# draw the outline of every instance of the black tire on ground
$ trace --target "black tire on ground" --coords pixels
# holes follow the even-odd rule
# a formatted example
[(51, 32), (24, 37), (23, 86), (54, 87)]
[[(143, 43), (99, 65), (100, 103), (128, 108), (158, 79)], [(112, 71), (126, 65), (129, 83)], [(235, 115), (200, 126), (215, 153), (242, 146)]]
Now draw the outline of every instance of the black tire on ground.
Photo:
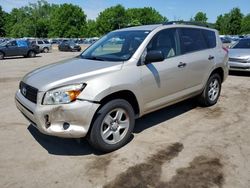
[(36, 53), (35, 52), (31, 50), (31, 51), (28, 52), (28, 57), (31, 58), (35, 57), (36, 55)]
[(219, 98), (221, 90), (221, 78), (219, 74), (215, 73), (210, 76), (202, 93), (199, 97), (198, 101), (201, 106), (208, 107), (213, 105), (216, 104)]
[[(126, 144), (129, 140), (131, 136), (132, 132), (134, 128), (135, 118), (134, 111), (131, 105), (126, 100), (120, 99), (116, 99), (109, 102), (99, 109), (93, 122), (88, 139), (89, 143), (95, 148), (103, 152), (110, 152), (120, 148)], [(104, 123), (104, 120), (107, 120), (108, 124)], [(109, 136), (105, 136), (105, 133), (107, 133)]]
[(4, 59), (4, 53), (0, 52), (0, 60)]
[(49, 51), (49, 50), (46, 46), (43, 50), (44, 53), (48, 53)]

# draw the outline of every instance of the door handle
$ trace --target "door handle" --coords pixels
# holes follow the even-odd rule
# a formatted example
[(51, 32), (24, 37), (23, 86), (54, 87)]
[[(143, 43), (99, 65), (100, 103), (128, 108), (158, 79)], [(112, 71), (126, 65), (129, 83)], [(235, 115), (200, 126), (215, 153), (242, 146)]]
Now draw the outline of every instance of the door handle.
[(181, 62), (178, 64), (178, 68), (182, 68), (186, 66), (186, 63)]
[(210, 55), (209, 54), (208, 60), (210, 60), (214, 59), (214, 56)]

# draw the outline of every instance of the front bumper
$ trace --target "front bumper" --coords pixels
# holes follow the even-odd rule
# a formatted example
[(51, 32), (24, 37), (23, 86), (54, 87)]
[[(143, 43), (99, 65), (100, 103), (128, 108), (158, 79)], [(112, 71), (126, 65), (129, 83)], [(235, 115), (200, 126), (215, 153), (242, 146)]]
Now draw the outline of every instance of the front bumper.
[(250, 71), (250, 63), (243, 63), (237, 62), (229, 61), (229, 70), (236, 71)]
[[(55, 105), (43, 105), (39, 104), (39, 99), (37, 104), (33, 103), (27, 99), (22, 95), (19, 90), (16, 94), (15, 102), (17, 107), (21, 112), (29, 121), (32, 125), (36, 127), (39, 131), (45, 134), (50, 135), (61, 137), (70, 138), (78, 138), (86, 136), (87, 133), (90, 127), (91, 122), (94, 115), (100, 104), (92, 103), (92, 102), (76, 100), (76, 101), (69, 104)], [(40, 92), (37, 97), (42, 96)]]

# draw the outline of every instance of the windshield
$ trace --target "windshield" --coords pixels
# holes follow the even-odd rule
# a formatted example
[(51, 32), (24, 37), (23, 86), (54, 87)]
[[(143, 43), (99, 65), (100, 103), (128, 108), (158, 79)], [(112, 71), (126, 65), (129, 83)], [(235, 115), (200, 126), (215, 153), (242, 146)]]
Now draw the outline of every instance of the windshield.
[(243, 49), (241, 48), (246, 49), (250, 49), (250, 39), (243, 39), (241, 40), (233, 46), (232, 47), (233, 49), (238, 48)]
[(81, 58), (88, 59), (98, 60), (103, 61), (107, 60), (108, 61), (125, 61), (131, 58), (134, 53), (149, 33), (150, 31), (141, 30), (139, 31), (120, 31), (112, 32), (103, 37), (91, 46), (81, 54)]

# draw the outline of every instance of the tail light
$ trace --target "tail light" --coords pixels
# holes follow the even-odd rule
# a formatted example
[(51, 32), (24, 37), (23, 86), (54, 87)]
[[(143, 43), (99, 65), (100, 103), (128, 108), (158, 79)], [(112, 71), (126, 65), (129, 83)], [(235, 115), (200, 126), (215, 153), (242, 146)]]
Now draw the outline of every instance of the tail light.
[(227, 54), (229, 51), (226, 47), (222, 47), (222, 48)]

